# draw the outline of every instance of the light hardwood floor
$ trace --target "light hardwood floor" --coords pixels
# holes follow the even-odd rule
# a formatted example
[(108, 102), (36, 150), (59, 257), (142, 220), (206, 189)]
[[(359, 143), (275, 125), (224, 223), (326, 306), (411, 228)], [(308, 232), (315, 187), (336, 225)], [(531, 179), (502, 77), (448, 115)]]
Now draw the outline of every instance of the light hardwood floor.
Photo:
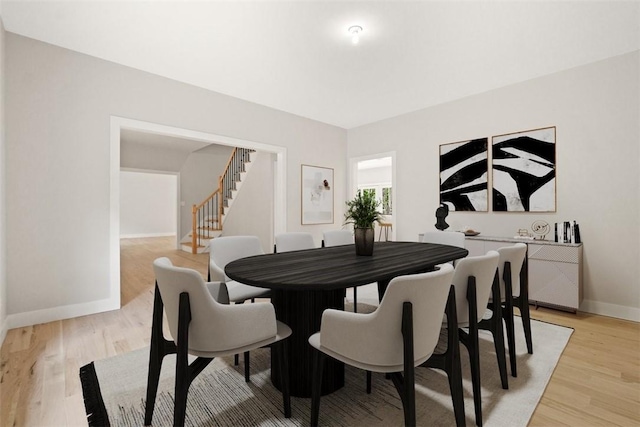
[[(0, 351), (0, 426), (86, 426), (82, 396), (78, 373), (79, 367), (92, 361), (147, 346), (149, 342), (153, 287), (152, 260), (160, 256), (168, 256), (175, 264), (196, 269), (206, 276), (207, 254), (193, 255), (172, 248), (173, 238), (154, 238), (150, 239), (126, 239), (121, 241), (121, 266), (122, 308), (116, 311), (10, 330)], [(640, 324), (586, 313), (572, 314), (541, 308), (531, 312), (534, 318), (574, 328), (572, 337), (530, 422), (531, 426), (592, 426), (611, 425), (640, 426)], [(534, 351), (542, 351), (544, 343), (536, 342), (534, 336)]]

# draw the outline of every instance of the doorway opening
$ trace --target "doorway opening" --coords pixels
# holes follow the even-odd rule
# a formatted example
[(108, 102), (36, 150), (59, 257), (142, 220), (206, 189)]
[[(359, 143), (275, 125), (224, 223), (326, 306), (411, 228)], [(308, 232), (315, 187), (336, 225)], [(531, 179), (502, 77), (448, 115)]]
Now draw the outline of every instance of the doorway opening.
[(109, 297), (105, 302), (103, 311), (119, 309), (121, 305), (120, 272), (120, 197), (121, 193), (120, 184), (121, 162), (120, 153), (121, 131), (130, 130), (185, 139), (213, 144), (240, 147), (271, 153), (275, 161), (274, 174), (273, 209), (273, 234), (282, 233), (286, 228), (286, 148), (263, 143), (174, 127), (136, 120), (112, 116), (110, 126), (110, 231), (109, 236), (110, 250), (110, 288)]
[(358, 191), (373, 193), (379, 203), (379, 210), (382, 214), (382, 222), (391, 225), (382, 231), (378, 225), (376, 231), (376, 239), (391, 240), (395, 240), (396, 232), (396, 223), (395, 219), (397, 216), (395, 199), (397, 194), (394, 187), (395, 179), (395, 152), (389, 152), (359, 157), (350, 158), (350, 175), (351, 179), (350, 190), (350, 198), (354, 198)]

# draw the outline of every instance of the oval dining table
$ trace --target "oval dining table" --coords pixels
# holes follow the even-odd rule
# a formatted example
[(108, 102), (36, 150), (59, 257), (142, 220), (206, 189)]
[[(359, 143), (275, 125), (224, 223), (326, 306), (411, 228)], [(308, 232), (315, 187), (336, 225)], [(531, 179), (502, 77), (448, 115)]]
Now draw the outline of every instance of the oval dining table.
[[(354, 244), (281, 253), (259, 255), (240, 259), (227, 264), (225, 272), (228, 277), (239, 282), (254, 286), (271, 289), (271, 298), (274, 305), (277, 319), (287, 324), (293, 331), (288, 343), (288, 360), (291, 396), (311, 397), (313, 350), (308, 342), (308, 337), (320, 330), (322, 314), (327, 308), (344, 310), (345, 289), (377, 282), (380, 299), (390, 280), (397, 276), (433, 270), (436, 265), (465, 257), (469, 252), (465, 249), (446, 245), (410, 242), (375, 242), (373, 256), (357, 256)], [(328, 357), (327, 364), (323, 370), (322, 394), (332, 393), (344, 386), (344, 364)], [(278, 353), (273, 353), (271, 363), (271, 378), (276, 387), (280, 388), (280, 375), (277, 361)]]

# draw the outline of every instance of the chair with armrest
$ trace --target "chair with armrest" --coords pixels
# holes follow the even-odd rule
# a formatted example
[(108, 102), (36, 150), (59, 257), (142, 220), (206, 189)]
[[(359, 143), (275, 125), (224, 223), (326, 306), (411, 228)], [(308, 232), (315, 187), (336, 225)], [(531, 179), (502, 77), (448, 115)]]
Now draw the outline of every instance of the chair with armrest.
[[(241, 304), (248, 300), (255, 301), (255, 298), (268, 298), (271, 290), (252, 286), (237, 282), (230, 279), (225, 274), (224, 269), (227, 264), (238, 259), (251, 256), (264, 254), (259, 238), (255, 236), (225, 236), (211, 239), (209, 248), (210, 252), (209, 256), (208, 281), (216, 281), (225, 282), (228, 292), (229, 298), (229, 302), (236, 304)], [(244, 354), (245, 371), (248, 380), (250, 367), (248, 352)], [(237, 366), (239, 362), (237, 354), (234, 359)]]
[[(280, 352), (282, 362), (279, 368), (285, 377), (288, 371), (286, 357), (286, 339), (291, 333), (291, 328), (276, 320), (274, 307), (269, 303), (260, 303), (244, 305), (232, 305), (224, 304), (227, 294), (224, 283), (205, 283), (200, 274), (195, 270), (173, 266), (169, 258), (157, 258), (153, 265), (156, 278), (150, 355), (145, 414), (145, 425), (151, 424), (163, 358), (168, 354), (176, 354), (175, 394), (174, 399), (174, 426), (183, 426), (185, 421), (188, 389), (193, 379), (216, 357), (222, 357), (272, 345), (272, 351)], [(282, 383), (284, 415), (288, 418), (291, 414), (288, 378), (283, 378)], [(163, 310), (166, 315), (173, 340), (165, 339), (163, 333)], [(191, 364), (188, 360), (189, 354), (197, 357)]]
[(402, 401), (406, 425), (416, 425), (414, 368), (427, 360), (437, 344), (443, 316), (449, 295), (453, 290), (452, 284), (453, 266), (444, 263), (432, 272), (401, 276), (392, 279), (376, 311), (368, 314), (348, 312), (330, 309), (324, 311), (320, 331), (309, 338), (309, 343), (315, 348), (314, 357), (311, 420), (311, 425), (318, 425), (322, 373), (324, 358), (328, 356), (355, 367), (369, 371), (389, 373)]
[[(485, 255), (465, 258), (458, 261), (454, 271), (453, 282), (455, 293), (459, 341), (466, 347), (469, 354), (473, 391), (476, 425), (482, 426), (482, 408), (478, 324), (482, 319), (492, 291), (498, 290), (497, 273), (499, 254), (495, 251), (490, 251)], [(504, 339), (502, 332), (501, 323), (494, 340), (503, 389), (508, 388)], [(447, 348), (446, 353), (432, 355), (432, 358), (443, 358), (450, 357), (454, 349)], [(448, 375), (452, 374), (445, 369)], [(469, 328), (466, 332), (463, 328)]]
[(279, 253), (302, 250), (312, 249), (316, 247), (312, 234), (307, 232), (285, 232), (287, 233), (282, 233), (275, 236), (275, 241), (274, 252)]
[(260, 241), (257, 236), (224, 236), (210, 240), (210, 255), (208, 281), (224, 281), (227, 286), (229, 294), (229, 301), (233, 303), (241, 303), (247, 300), (269, 296), (269, 290), (240, 283), (232, 280), (227, 277), (224, 270), (227, 264), (235, 260), (251, 256), (264, 254)]
[(528, 302), (528, 287), (526, 277), (522, 277), (525, 273), (524, 265), (527, 254), (527, 245), (523, 243), (518, 243), (514, 245), (500, 248), (496, 251), (500, 254), (498, 269), (498, 274), (500, 289), (499, 298), (491, 297), (488, 306), (493, 312), (491, 318), (482, 320), (479, 325), (480, 328), (492, 331), (495, 341), (495, 330), (502, 327), (501, 320), (505, 323), (511, 371), (512, 377), (517, 377), (514, 323), (514, 305), (520, 309), (527, 348), (529, 354), (533, 354), (530, 314)]

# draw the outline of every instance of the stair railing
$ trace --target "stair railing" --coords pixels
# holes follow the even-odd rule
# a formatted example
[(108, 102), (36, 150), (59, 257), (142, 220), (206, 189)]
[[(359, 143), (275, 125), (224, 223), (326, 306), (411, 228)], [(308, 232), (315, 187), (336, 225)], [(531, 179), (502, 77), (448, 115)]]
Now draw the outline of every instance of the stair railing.
[(204, 246), (202, 241), (213, 238), (214, 232), (222, 230), (222, 219), (224, 212), (224, 208), (229, 206), (229, 201), (232, 197), (232, 193), (236, 188), (236, 182), (239, 181), (241, 172), (245, 172), (245, 164), (249, 159), (249, 154), (256, 150), (235, 147), (225, 167), (224, 172), (218, 179), (218, 188), (201, 203), (192, 207), (192, 253), (196, 255), (198, 246)]

